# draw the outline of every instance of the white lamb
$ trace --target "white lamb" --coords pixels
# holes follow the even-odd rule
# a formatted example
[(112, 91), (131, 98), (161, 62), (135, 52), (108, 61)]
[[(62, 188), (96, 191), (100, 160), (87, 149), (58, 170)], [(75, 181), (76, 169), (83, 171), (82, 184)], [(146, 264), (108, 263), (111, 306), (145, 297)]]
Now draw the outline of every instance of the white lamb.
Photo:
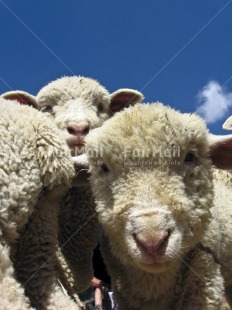
[[(88, 78), (73, 76), (75, 77), (64, 77), (50, 83), (39, 91), (36, 97), (21, 91), (15, 91), (4, 94), (4, 97), (29, 103), (47, 113), (60, 130), (61, 135), (64, 137), (71, 151), (72, 156), (79, 155), (85, 151), (85, 138), (92, 129), (101, 126), (105, 120), (112, 116), (116, 112), (121, 110), (127, 106), (139, 102), (143, 99), (143, 95), (137, 91), (129, 89), (121, 89), (111, 94), (95, 80)], [(59, 236), (59, 241), (60, 247), (68, 263), (66, 270), (68, 283), (63, 274), (61, 280), (68, 291), (81, 291), (89, 286), (91, 277), (93, 276), (92, 263), (92, 253), (97, 244), (99, 233), (99, 225), (95, 210), (94, 202), (88, 182), (86, 182), (86, 169), (83, 173), (83, 177), (84, 183), (80, 187), (80, 180), (77, 184), (72, 182), (79, 187), (73, 187), (62, 200), (59, 224), (60, 231)], [(60, 269), (65, 268), (65, 262), (59, 254), (61, 265)], [(74, 283), (70, 283), (70, 278), (72, 274), (74, 278)], [(70, 284), (74, 288), (69, 288)]]
[[(218, 180), (213, 180), (212, 163), (219, 167), (223, 166), (223, 156), (218, 160), (217, 155), (221, 144), (214, 141), (210, 149), (211, 139), (203, 119), (193, 114), (183, 114), (161, 104), (157, 103), (148, 105), (139, 104), (124, 111), (104, 123), (102, 127), (91, 132), (86, 139), (86, 151), (90, 160), (91, 183), (100, 222), (104, 229), (102, 245), (104, 257), (111, 275), (116, 300), (119, 310), (163, 310), (179, 309), (194, 310), (219, 309), (221, 296), (223, 295), (223, 281), (218, 260), (221, 264), (226, 286), (230, 285), (231, 276), (232, 242), (231, 234), (232, 220), (231, 196), (223, 197), (217, 190)], [(232, 152), (229, 142), (227, 151)], [(227, 139), (232, 140), (231, 136)]]
[(10, 101), (0, 98), (0, 308), (5, 310), (20, 309), (30, 309), (34, 307), (38, 309), (79, 309), (71, 299), (63, 294), (61, 288), (57, 285), (55, 263), (55, 255), (57, 247), (58, 217), (59, 201), (61, 196), (71, 185), (72, 179), (75, 173), (70, 152), (58, 130), (51, 120), (42, 113), (30, 107), (21, 105), (17, 102)]

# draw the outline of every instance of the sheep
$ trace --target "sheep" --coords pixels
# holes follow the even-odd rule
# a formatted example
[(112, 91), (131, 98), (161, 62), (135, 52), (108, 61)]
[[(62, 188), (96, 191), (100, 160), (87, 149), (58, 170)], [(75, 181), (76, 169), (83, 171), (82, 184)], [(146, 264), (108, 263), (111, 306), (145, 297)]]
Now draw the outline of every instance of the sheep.
[(80, 309), (71, 299), (64, 294), (56, 279), (55, 260), (55, 255), (57, 247), (58, 215), (60, 198), (68, 189), (75, 174), (73, 161), (65, 141), (60, 135), (59, 131), (50, 119), (45, 115), (32, 107), (21, 105), (16, 101), (11, 101), (0, 98), (0, 212), (0, 294), (1, 306), (5, 309), (63, 309)]
[[(231, 242), (232, 209), (229, 203), (232, 194), (224, 186), (224, 192), (227, 196), (222, 196), (219, 180), (214, 179), (212, 165), (223, 168), (223, 157), (217, 158), (221, 144), (209, 134), (204, 121), (199, 116), (192, 114), (183, 114), (159, 103), (153, 104), (138, 104), (123, 111), (104, 123), (102, 127), (93, 130), (86, 139), (86, 151), (90, 165), (90, 180), (100, 222), (104, 230), (102, 238), (103, 255), (112, 279), (113, 290), (119, 310), (189, 309), (219, 309), (224, 287), (223, 275), (225, 279), (226, 293), (230, 293), (231, 277), (232, 240)], [(231, 152), (231, 143), (225, 143), (228, 152)], [(228, 136), (227, 141), (231, 142), (232, 136)]]
[[(120, 89), (110, 95), (107, 90), (96, 81), (92, 79), (78, 76), (72, 77), (64, 77), (51, 82), (40, 90), (36, 96), (20, 91), (14, 91), (3, 94), (5, 98), (9, 99), (13, 98), (30, 104), (38, 108), (49, 116), (57, 126), (61, 134), (65, 139), (70, 149), (72, 156), (83, 154), (85, 150), (85, 138), (92, 129), (101, 126), (105, 120), (112, 116), (118, 111), (127, 106), (143, 100), (143, 96), (140, 92), (130, 89)], [(59, 237), (58, 235), (60, 249), (58, 253), (60, 264), (59, 270), (64, 270), (66, 274), (61, 275), (61, 281), (71, 295), (84, 290), (90, 285), (90, 281), (93, 275), (92, 264), (92, 256), (93, 250), (97, 245), (99, 233), (99, 225), (95, 209), (94, 201), (87, 178), (87, 169), (83, 169), (78, 176), (78, 183), (74, 178), (73, 186), (61, 201), (61, 208), (59, 216)], [(80, 181), (80, 174), (82, 174), (82, 184)], [(64, 258), (61, 257), (63, 252)]]

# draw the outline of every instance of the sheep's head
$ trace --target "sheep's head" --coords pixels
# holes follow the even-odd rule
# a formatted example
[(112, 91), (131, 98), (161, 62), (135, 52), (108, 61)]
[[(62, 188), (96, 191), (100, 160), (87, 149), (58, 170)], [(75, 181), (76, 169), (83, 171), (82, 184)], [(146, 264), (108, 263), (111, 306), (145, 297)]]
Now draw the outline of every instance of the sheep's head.
[(143, 96), (140, 92), (130, 89), (120, 89), (111, 94), (101, 85), (93, 79), (77, 76), (72, 77), (63, 77), (52, 82), (47, 85), (40, 90), (36, 97), (22, 91), (14, 91), (3, 94), (2, 96), (8, 99), (16, 99), (23, 103), (31, 104), (49, 115), (60, 130), (71, 150), (72, 156), (82, 154), (85, 150), (85, 139), (91, 129), (99, 127), (110, 117), (115, 113), (130, 105), (143, 101)]
[(110, 95), (107, 90), (96, 81), (92, 79), (88, 78), (73, 76), (75, 77), (65, 77), (52, 82), (40, 90), (37, 96), (37, 101), (39, 108), (46, 112), (48, 112), (58, 127), (62, 132), (71, 150), (73, 156), (78, 155), (83, 153), (85, 149), (85, 139), (91, 129), (96, 128), (101, 126), (105, 120), (109, 118), (115, 112), (130, 104), (141, 101), (143, 97), (142, 94), (133, 90), (125, 89), (120, 90)]
[(102, 127), (94, 130), (87, 138), (87, 153), (90, 161), (91, 181), (92, 187), (96, 200), (98, 214), (106, 234), (108, 236), (113, 254), (120, 259), (123, 264), (131, 264), (149, 272), (160, 272), (181, 261), (184, 255), (200, 241), (207, 227), (210, 217), (210, 211), (213, 201), (213, 193), (211, 163), (209, 156), (209, 136), (204, 121), (194, 114), (182, 114), (160, 104), (143, 105), (139, 104), (124, 111), (104, 123)]
[(78, 77), (64, 77), (50, 83), (41, 89), (37, 96), (38, 107), (44, 112), (48, 112), (48, 115), (52, 118), (59, 129), (61, 130), (64, 137), (72, 152), (72, 155), (77, 155), (83, 153), (84, 147), (84, 141), (87, 134), (89, 133), (90, 129), (98, 127), (108, 118), (107, 109), (110, 102), (109, 94), (106, 89), (97, 82), (91, 79)]

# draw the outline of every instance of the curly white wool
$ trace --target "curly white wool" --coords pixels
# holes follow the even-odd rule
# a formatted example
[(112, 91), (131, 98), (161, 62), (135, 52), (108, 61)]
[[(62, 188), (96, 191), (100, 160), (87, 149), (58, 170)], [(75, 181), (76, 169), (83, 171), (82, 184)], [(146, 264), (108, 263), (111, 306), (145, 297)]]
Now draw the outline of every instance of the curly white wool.
[[(64, 140), (60, 138), (58, 129), (44, 114), (30, 107), (21, 105), (17, 102), (10, 101), (0, 98), (0, 190), (0, 257), (0, 294), (1, 306), (5, 309), (23, 309), (51, 307), (62, 309), (53, 297), (54, 290), (59, 290), (55, 277), (55, 263), (53, 258), (57, 244), (57, 227), (59, 204), (59, 200), (62, 194), (71, 186), (71, 182), (75, 172), (70, 152)], [(63, 294), (62, 304), (66, 304), (66, 310), (73, 302)]]

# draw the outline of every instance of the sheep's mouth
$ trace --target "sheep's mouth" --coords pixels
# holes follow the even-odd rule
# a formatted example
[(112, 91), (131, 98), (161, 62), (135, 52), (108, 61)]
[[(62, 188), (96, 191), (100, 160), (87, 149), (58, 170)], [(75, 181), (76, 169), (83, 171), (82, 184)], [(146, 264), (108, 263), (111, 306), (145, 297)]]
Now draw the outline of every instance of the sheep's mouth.
[(155, 257), (150, 255), (146, 253), (141, 253), (141, 257), (138, 264), (145, 265), (149, 268), (159, 268), (167, 263), (167, 259), (164, 253), (164, 255), (155, 256)]
[(74, 147), (80, 148), (85, 146), (85, 142), (83, 141), (75, 141), (77, 142), (73, 141), (72, 142), (68, 142), (69, 147), (72, 148), (76, 148)]
[(72, 137), (68, 136), (70, 137), (66, 138), (66, 141), (69, 147), (72, 148), (76, 148), (74, 147), (80, 148), (85, 146), (85, 138), (83, 137), (76, 137), (70, 136)]
[(162, 262), (157, 262), (149, 263), (139, 262), (138, 264), (139, 268), (147, 272), (152, 273), (158, 273), (166, 271), (168, 267), (167, 265), (168, 264), (164, 262), (160, 263)]

